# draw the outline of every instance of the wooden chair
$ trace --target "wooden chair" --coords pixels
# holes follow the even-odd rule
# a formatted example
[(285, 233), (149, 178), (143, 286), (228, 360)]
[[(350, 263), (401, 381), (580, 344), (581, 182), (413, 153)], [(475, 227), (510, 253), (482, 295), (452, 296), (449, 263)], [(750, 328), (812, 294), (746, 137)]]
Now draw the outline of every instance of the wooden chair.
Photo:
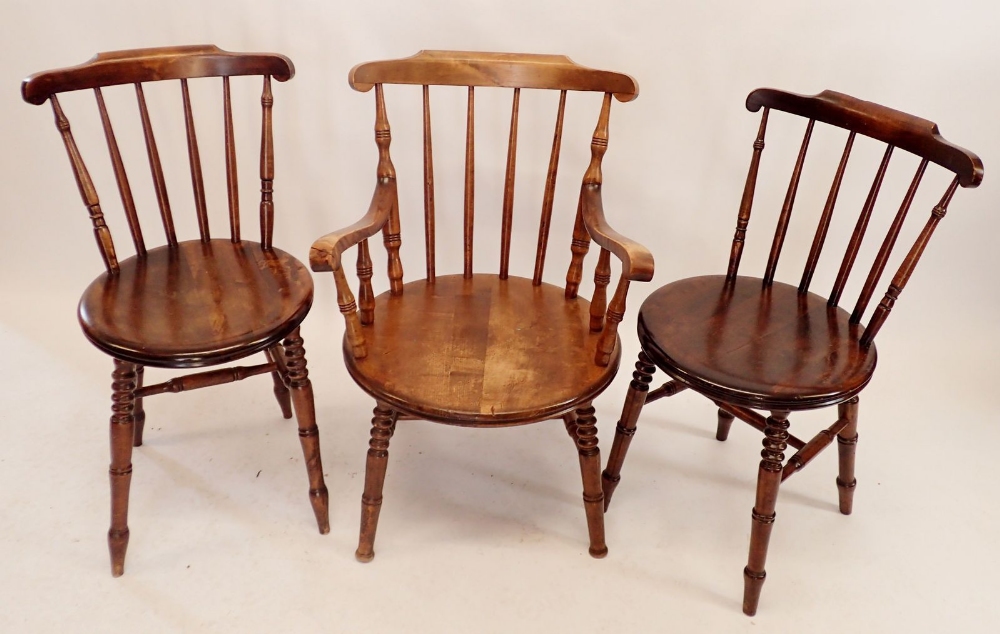
[[(329, 531), (328, 496), (323, 477), (313, 398), (299, 326), (312, 304), (313, 287), (309, 271), (293, 257), (271, 245), (274, 218), (271, 78), (286, 82), (295, 72), (290, 60), (277, 54), (232, 54), (210, 45), (101, 53), (83, 65), (36, 74), (23, 81), (22, 97), (31, 104), (51, 103), (82, 199), (88, 211), (106, 271), (87, 288), (79, 305), (79, 319), (85, 335), (96, 347), (113, 357), (110, 477), (112, 504), (109, 540), (113, 576), (122, 575), (129, 534), (127, 519), (132, 447), (141, 445), (145, 415), (142, 399), (161, 393), (186, 391), (271, 373), (275, 394), (284, 417), (291, 418), (293, 404), (310, 483), (310, 498), (321, 534)], [(178, 241), (161, 163), (143, 91), (143, 82), (179, 79), (199, 236), (198, 240)], [(93, 88), (135, 254), (123, 260), (118, 257), (94, 184), (72, 134), (57, 94)], [(261, 160), (260, 243), (241, 239), (230, 76), (263, 75)], [(230, 235), (222, 239), (210, 237), (203, 177), (187, 80), (204, 77), (221, 77)], [(130, 183), (101, 88), (133, 83), (166, 245), (147, 249)], [(190, 374), (155, 385), (143, 386), (144, 367), (196, 368), (234, 361), (263, 351), (267, 363)]]
[[(419, 418), (452, 425), (498, 427), (558, 419), (563, 420), (579, 451), (592, 556), (606, 555), (598, 446), (592, 400), (611, 383), (620, 361), (618, 331), (630, 282), (650, 280), (654, 266), (648, 250), (611, 230), (603, 215), (601, 161), (607, 147), (609, 115), (612, 95), (624, 102), (637, 97), (636, 81), (625, 75), (584, 68), (561, 56), (424, 51), (407, 59), (361, 64), (350, 71), (350, 86), (362, 92), (375, 88), (375, 137), (379, 155), (376, 187), (368, 213), (354, 225), (316, 240), (310, 258), (314, 271), (333, 271), (340, 309), (346, 320), (344, 356), (348, 371), (360, 387), (376, 399), (364, 488), (358, 561), (371, 561), (391, 437), (398, 419)], [(438, 275), (435, 266), (435, 197), (431, 134), (430, 85), (468, 87), (464, 193), (464, 266), (462, 274)], [(509, 275), (520, 89), (560, 90), (554, 137), (541, 210), (533, 279)], [(514, 88), (502, 213), (499, 273), (473, 273), (474, 187), (474, 100), (477, 87)], [(390, 134), (382, 84), (418, 84), (423, 90), (424, 186), (426, 278), (404, 284), (400, 255), (400, 223), (395, 170), (389, 155)], [(590, 165), (584, 176), (571, 244), (572, 258), (564, 289), (542, 282), (568, 91), (597, 91), (605, 94), (592, 144)], [(388, 256), (389, 292), (374, 297), (368, 238), (381, 231)], [(577, 296), (591, 239), (601, 247), (592, 303)], [(356, 303), (342, 267), (342, 252), (356, 244), (360, 289)], [(612, 253), (621, 260), (623, 274), (609, 304), (606, 299)]]
[[(641, 349), (603, 480), (606, 507), (619, 481), (622, 465), (643, 404), (690, 388), (719, 404), (717, 440), (725, 440), (735, 417), (764, 432), (745, 581), (743, 612), (754, 616), (765, 575), (764, 566), (780, 483), (800, 470), (836, 437), (839, 449), (839, 492), (841, 513), (850, 514), (855, 487), (854, 458), (858, 435), (858, 395), (872, 377), (876, 361), (875, 338), (892, 309), (958, 186), (977, 187), (984, 173), (979, 157), (944, 140), (932, 122), (828, 90), (814, 97), (761, 88), (747, 96), (747, 109), (763, 113), (739, 212), (727, 275), (696, 277), (673, 282), (652, 293), (639, 310), (638, 327)], [(809, 119), (781, 211), (763, 278), (740, 276), (738, 271), (754, 196), (768, 118), (773, 109)], [(848, 130), (846, 142), (798, 287), (775, 281), (776, 266), (782, 249), (812, 131), (817, 121)], [(827, 235), (855, 136), (866, 135), (887, 145), (828, 299), (808, 291)], [(890, 158), (896, 148), (915, 154), (922, 159), (884, 239), (851, 314), (838, 306), (865, 234)], [(955, 173), (953, 179), (892, 279), (889, 288), (865, 325), (861, 323), (929, 162)], [(837, 405), (838, 421), (806, 442), (789, 434), (789, 412)], [(673, 379), (649, 392), (654, 369), (660, 368)], [(784, 454), (788, 445), (799, 450), (786, 461)], [(771, 414), (766, 418), (752, 410), (766, 410)]]

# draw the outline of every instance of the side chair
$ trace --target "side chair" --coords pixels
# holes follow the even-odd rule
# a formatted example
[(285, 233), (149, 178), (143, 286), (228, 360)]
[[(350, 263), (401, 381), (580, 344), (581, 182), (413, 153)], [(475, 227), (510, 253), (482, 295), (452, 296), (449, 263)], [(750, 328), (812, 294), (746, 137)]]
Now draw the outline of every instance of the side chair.
[[(770, 89), (758, 89), (749, 94), (745, 106), (752, 112), (763, 110), (740, 207), (726, 274), (679, 279), (653, 292), (640, 308), (637, 325), (641, 349), (603, 478), (606, 507), (619, 483), (622, 466), (644, 404), (691, 388), (719, 405), (716, 439), (726, 441), (733, 419), (739, 418), (764, 434), (752, 520), (748, 565), (744, 569), (743, 611), (752, 617), (756, 612), (765, 574), (764, 567), (780, 483), (799, 471), (836, 438), (839, 451), (839, 504), (842, 514), (851, 514), (856, 483), (855, 472), (859, 395), (871, 379), (876, 363), (875, 339), (894, 306), (958, 187), (976, 188), (984, 177), (979, 157), (944, 140), (933, 122), (829, 90), (811, 97)], [(763, 278), (740, 275), (739, 271), (770, 114), (776, 110), (805, 120), (803, 137), (779, 215)], [(844, 129), (846, 141), (797, 286), (775, 279), (813, 129), (817, 122)], [(849, 240), (830, 293), (824, 297), (809, 291), (829, 230), (855, 138), (864, 136), (885, 144), (884, 153)], [(875, 257), (851, 313), (840, 306), (846, 283), (854, 266), (891, 158), (896, 149), (916, 155), (921, 160)], [(954, 175), (865, 324), (863, 320), (924, 175), (931, 162)], [(788, 433), (790, 412), (837, 406), (837, 421), (806, 442)], [(649, 389), (657, 367), (672, 379), (654, 391)], [(788, 445), (798, 451), (785, 460)]]
[[(122, 576), (129, 537), (127, 517), (132, 468), (132, 449), (142, 444), (145, 415), (143, 399), (159, 394), (182, 392), (269, 373), (283, 417), (291, 418), (294, 407), (309, 480), (309, 497), (321, 534), (329, 531), (328, 494), (323, 477), (312, 390), (299, 328), (313, 301), (313, 285), (308, 269), (289, 254), (272, 246), (274, 203), (273, 199), (272, 78), (284, 83), (295, 74), (291, 61), (282, 55), (226, 52), (210, 45), (104, 52), (82, 65), (34, 74), (22, 83), (23, 100), (36, 105), (50, 103), (106, 269), (84, 292), (79, 305), (79, 320), (87, 340), (113, 358), (110, 440), (111, 525), (108, 536), (113, 576)], [(200, 236), (191, 240), (177, 240), (171, 204), (143, 88), (144, 83), (179, 79), (178, 105), (182, 104), (193, 196), (184, 206), (195, 208)], [(57, 95), (77, 90), (93, 90), (135, 255), (120, 257), (107, 224), (97, 192)], [(260, 242), (243, 239), (241, 231), (230, 77), (259, 76), (263, 84), (260, 160)], [(228, 204), (229, 236), (214, 239), (210, 233), (203, 175), (188, 82), (198, 78), (220, 78)], [(166, 245), (147, 246), (138, 208), (102, 90), (128, 84), (134, 89), (150, 171)], [(179, 369), (199, 368), (234, 361), (262, 352), (267, 362), (190, 374), (153, 385), (143, 385), (144, 367)]]

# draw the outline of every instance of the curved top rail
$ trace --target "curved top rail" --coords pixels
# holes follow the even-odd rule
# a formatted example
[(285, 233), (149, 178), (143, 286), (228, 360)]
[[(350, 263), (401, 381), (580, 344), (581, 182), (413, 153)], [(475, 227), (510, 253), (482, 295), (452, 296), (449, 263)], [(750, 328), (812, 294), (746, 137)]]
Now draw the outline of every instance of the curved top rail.
[(38, 105), (43, 103), (53, 94), (70, 91), (116, 85), (175, 79), (220, 76), (253, 75), (270, 75), (279, 81), (285, 81), (294, 76), (294, 66), (286, 56), (269, 53), (235, 53), (222, 50), (213, 45), (137, 49), (100, 53), (85, 63), (77, 66), (36, 73), (22, 82), (22, 96), (26, 102)]
[(940, 135), (937, 125), (930, 121), (877, 104), (828, 90), (812, 96), (805, 96), (773, 89), (761, 88), (749, 93), (746, 102), (747, 109), (755, 112), (764, 107), (791, 113), (857, 132), (903, 149), (929, 160), (955, 173), (963, 187), (977, 187), (983, 179), (983, 162), (973, 153), (949, 142)]
[(578, 65), (566, 56), (552, 55), (446, 51), (421, 51), (415, 55), (407, 58), (363, 63), (352, 68), (349, 74), (349, 83), (355, 90), (366, 92), (377, 84), (447, 85), (547, 89), (610, 92), (621, 102), (631, 101), (638, 96), (639, 86), (633, 78), (624, 74), (593, 69)]

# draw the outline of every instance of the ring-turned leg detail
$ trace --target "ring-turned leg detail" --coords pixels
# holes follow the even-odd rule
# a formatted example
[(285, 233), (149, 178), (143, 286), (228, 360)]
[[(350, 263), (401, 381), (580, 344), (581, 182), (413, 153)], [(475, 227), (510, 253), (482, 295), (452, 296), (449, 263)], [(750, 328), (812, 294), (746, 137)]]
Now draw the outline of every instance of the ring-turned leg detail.
[(838, 413), (841, 418), (846, 418), (849, 422), (838, 435), (839, 475), (836, 480), (839, 494), (839, 504), (841, 513), (847, 515), (851, 514), (853, 509), (853, 496), (856, 488), (855, 467), (855, 456), (858, 439), (857, 431), (859, 399), (856, 397), (838, 406)]
[(766, 421), (765, 435), (759, 468), (755, 505), (752, 512), (752, 525), (748, 563), (744, 570), (745, 589), (743, 603), (743, 612), (751, 617), (756, 613), (762, 586), (766, 577), (765, 564), (770, 535), (776, 515), (775, 509), (782, 472), (782, 465), (787, 444), (789, 423), (787, 419), (789, 411), (773, 411)]
[(362, 503), (359, 543), (355, 556), (359, 562), (370, 562), (374, 556), (374, 543), (382, 500), (382, 493), (387, 467), (389, 442), (394, 430), (397, 414), (382, 403), (378, 403), (373, 411), (371, 435), (367, 455), (365, 481)]
[(595, 410), (589, 403), (584, 407), (576, 409), (575, 439), (578, 449), (583, 486), (583, 497), (590, 537), (589, 553), (596, 558), (603, 558), (608, 552), (605, 540), (604, 515), (604, 496), (601, 486), (600, 455), (598, 444)]
[(124, 573), (124, 564), (129, 537), (127, 521), (130, 485), (132, 472), (131, 458), (134, 438), (134, 413), (136, 381), (136, 366), (131, 363), (115, 359), (112, 377), (112, 415), (110, 421), (110, 440), (111, 460), (109, 471), (111, 494), (111, 521), (108, 533), (108, 541), (113, 576), (118, 577)]
[(310, 500), (321, 535), (329, 533), (330, 527), (329, 520), (328, 491), (325, 485), (321, 460), (319, 435), (316, 419), (313, 392), (309, 378), (302, 338), (297, 327), (284, 341), (284, 353), (287, 366), (291, 400), (293, 404), (298, 424), (298, 431), (308, 474)]
[(620, 481), (620, 473), (630, 444), (636, 430), (637, 421), (646, 399), (656, 367), (644, 352), (640, 352), (623, 408), (621, 417), (616, 427), (616, 432), (607, 465), (602, 476), (602, 483), (605, 512), (609, 506), (611, 498)]

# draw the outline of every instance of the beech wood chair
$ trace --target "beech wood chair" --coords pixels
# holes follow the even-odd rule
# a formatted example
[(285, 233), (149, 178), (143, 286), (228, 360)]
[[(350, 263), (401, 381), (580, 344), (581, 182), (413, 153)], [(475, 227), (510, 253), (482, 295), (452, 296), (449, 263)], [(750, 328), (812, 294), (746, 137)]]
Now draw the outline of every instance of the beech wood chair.
[[(106, 270), (86, 290), (79, 304), (79, 319), (85, 336), (98, 348), (113, 357), (111, 435), (111, 525), (108, 536), (113, 576), (122, 575), (129, 534), (127, 518), (132, 448), (141, 445), (145, 418), (143, 399), (160, 393), (181, 392), (269, 373), (283, 417), (291, 418), (293, 405), (310, 484), (309, 496), (321, 534), (329, 533), (328, 494), (323, 477), (313, 398), (299, 326), (312, 304), (313, 287), (309, 271), (292, 256), (272, 246), (273, 208), (272, 78), (285, 82), (295, 74), (291, 61), (282, 55), (229, 53), (210, 45), (101, 53), (83, 65), (33, 75), (22, 83), (22, 97), (34, 105), (50, 101), (83, 202), (87, 208)], [(199, 239), (178, 242), (161, 163), (143, 91), (143, 83), (179, 79)], [(113, 170), (136, 253), (126, 259), (119, 259), (93, 182), (56, 95), (85, 88), (94, 91)], [(147, 249), (133, 194), (101, 88), (133, 83), (154, 186), (167, 245)], [(189, 78), (221, 77), (230, 235), (222, 239), (210, 237), (204, 183), (188, 84)], [(255, 75), (263, 77), (260, 165), (260, 243), (241, 238), (230, 76)], [(266, 363), (190, 374), (155, 385), (143, 385), (144, 367), (197, 368), (233, 361), (261, 352), (267, 356)]]
[[(379, 155), (375, 190), (368, 213), (356, 224), (318, 239), (309, 257), (314, 271), (332, 271), (346, 327), (343, 349), (347, 369), (359, 386), (376, 399), (368, 454), (357, 560), (371, 561), (390, 443), (398, 419), (424, 419), (447, 424), (478, 427), (500, 427), (556, 419), (563, 420), (578, 449), (592, 557), (606, 555), (598, 446), (592, 401), (613, 379), (621, 358), (618, 334), (630, 282), (651, 280), (654, 262), (646, 248), (614, 232), (605, 220), (602, 203), (602, 161), (607, 145), (611, 96), (627, 103), (638, 95), (637, 82), (625, 75), (581, 67), (564, 56), (423, 51), (410, 58), (361, 64), (350, 71), (349, 83), (357, 91), (375, 90), (375, 137)], [(435, 201), (430, 102), (430, 85), (468, 87), (464, 195), (464, 265), (462, 274), (438, 275), (435, 266)], [(533, 278), (529, 279), (509, 275), (519, 100), (521, 89), (559, 90), (560, 98), (541, 211)], [(513, 99), (502, 210), (499, 273), (473, 273), (474, 191), (474, 98), (478, 87), (512, 87)], [(395, 170), (389, 154), (390, 134), (382, 84), (422, 85), (426, 278), (404, 284), (400, 255), (400, 222)], [(591, 162), (584, 176), (571, 244), (572, 258), (564, 289), (542, 282), (568, 91), (603, 91), (603, 103), (591, 146)], [(381, 231), (388, 256), (389, 292), (374, 297), (368, 238)], [(577, 295), (591, 239), (601, 247), (595, 274), (595, 291), (591, 303)], [(342, 265), (342, 252), (356, 244), (360, 289), (356, 303)], [(612, 253), (621, 260), (621, 278), (609, 304), (606, 299)]]
[[(765, 433), (752, 520), (749, 559), (745, 572), (744, 613), (755, 615), (765, 574), (764, 566), (780, 483), (800, 470), (837, 437), (839, 452), (839, 501), (842, 514), (851, 514), (854, 493), (859, 394), (869, 381), (876, 365), (875, 339), (898, 298), (958, 186), (977, 187), (984, 173), (979, 157), (942, 139), (934, 123), (829, 90), (811, 97), (769, 89), (757, 89), (746, 98), (747, 110), (763, 112), (740, 208), (726, 275), (687, 278), (656, 289), (642, 305), (637, 321), (641, 349), (603, 478), (606, 508), (620, 479), (620, 472), (643, 405), (689, 388), (708, 397), (719, 406), (717, 439), (724, 442), (735, 417)], [(754, 196), (768, 118), (772, 110), (787, 112), (808, 120), (780, 214), (763, 278), (737, 275)], [(845, 145), (798, 287), (774, 280), (813, 128), (817, 121), (848, 130)], [(831, 221), (855, 136), (866, 135), (887, 145), (828, 299), (808, 291)], [(864, 283), (852, 313), (838, 306), (867, 228), (890, 158), (896, 148), (915, 154), (922, 159)], [(866, 325), (861, 323), (929, 162), (955, 173), (953, 179), (910, 249)], [(837, 405), (838, 421), (806, 442), (789, 434), (789, 412)], [(657, 389), (648, 390), (657, 367), (673, 379)], [(799, 450), (786, 461), (784, 453), (788, 445)], [(766, 419), (754, 409), (769, 411)]]

